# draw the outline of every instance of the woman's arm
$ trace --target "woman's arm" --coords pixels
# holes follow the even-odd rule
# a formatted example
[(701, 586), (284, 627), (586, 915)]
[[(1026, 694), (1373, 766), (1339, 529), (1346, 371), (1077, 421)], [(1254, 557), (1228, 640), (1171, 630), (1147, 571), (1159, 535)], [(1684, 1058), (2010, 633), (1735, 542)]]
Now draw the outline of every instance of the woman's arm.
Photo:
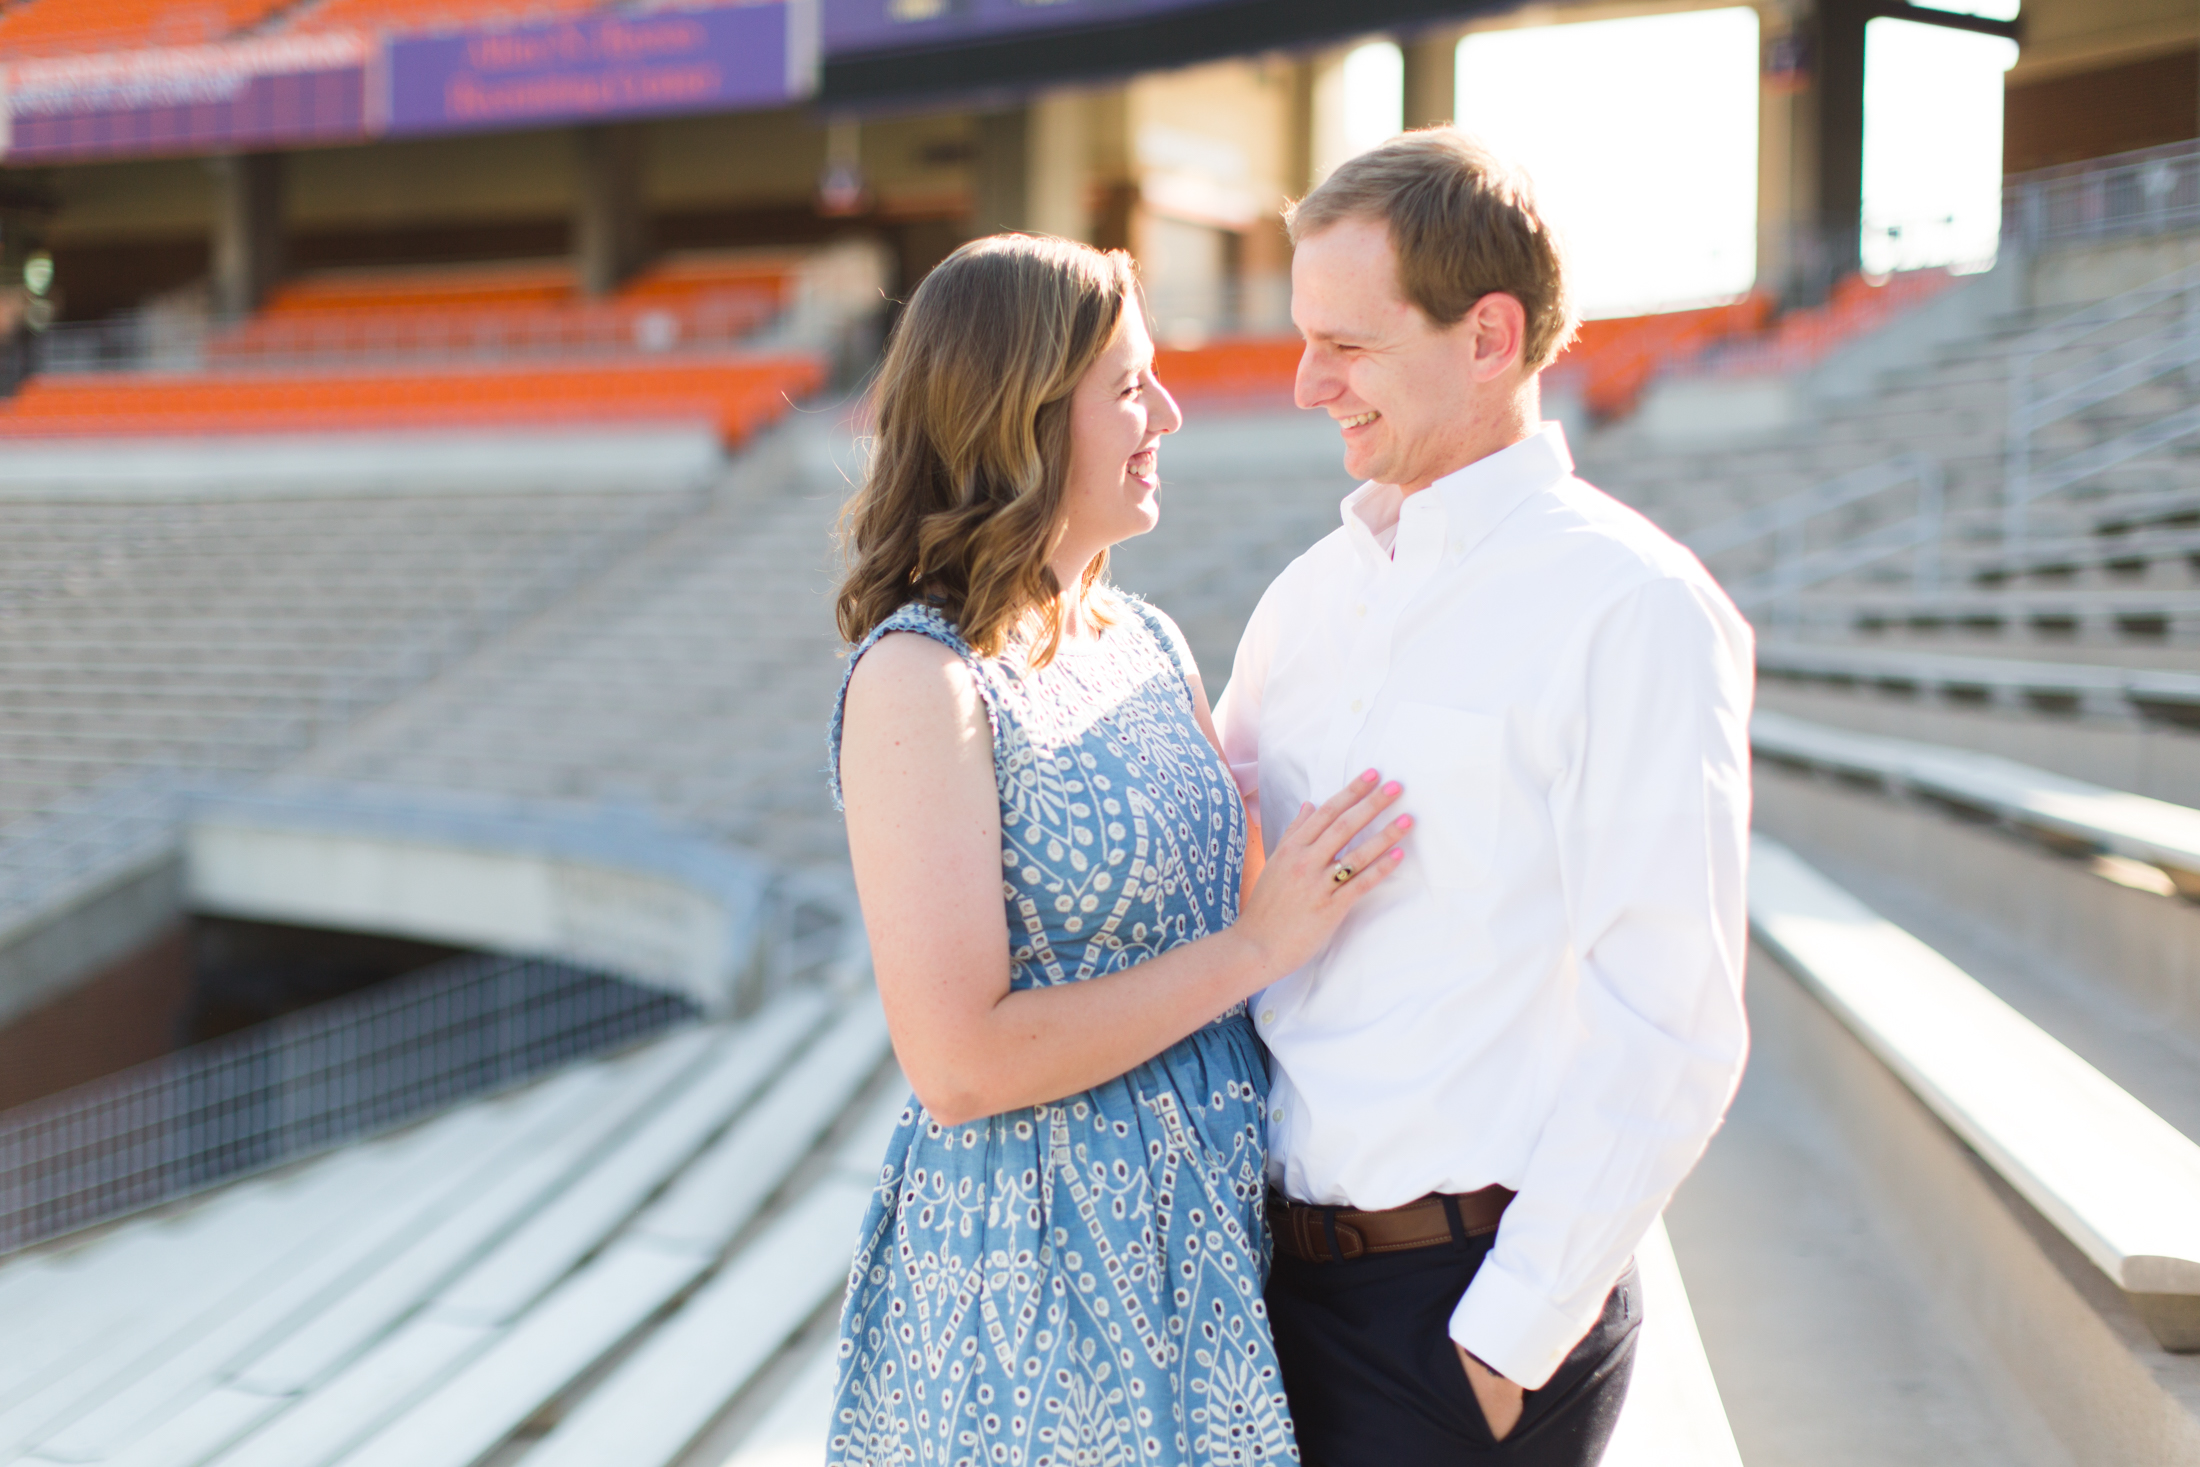
[(1336, 854), (1398, 796), (1367, 777), (1293, 823), (1279, 843), (1237, 926), (1128, 969), (1074, 984), (1016, 992), (1009, 990), (1009, 938), (1002, 892), (1001, 833), (988, 718), (970, 673), (946, 646), (910, 633), (882, 638), (859, 664), (848, 689), (840, 758), (851, 853), (879, 986), (898, 1057), (919, 1098), (936, 1119), (950, 1125), (1071, 1095), (1123, 1074), (1306, 961), (1354, 903), (1395, 868), (1403, 817), (1369, 839), (1363, 872), (1339, 886), (1328, 876)]

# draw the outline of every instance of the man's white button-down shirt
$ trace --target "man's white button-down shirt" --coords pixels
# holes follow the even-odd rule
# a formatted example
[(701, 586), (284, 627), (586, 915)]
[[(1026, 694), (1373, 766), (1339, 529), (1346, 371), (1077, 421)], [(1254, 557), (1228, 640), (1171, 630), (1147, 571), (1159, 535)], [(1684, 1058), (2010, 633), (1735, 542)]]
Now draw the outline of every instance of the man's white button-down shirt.
[(1256, 999), (1256, 1024), (1278, 1060), (1270, 1116), (1271, 1180), (1300, 1201), (1375, 1209), (1500, 1183), (1516, 1190), (1492, 1251), (1451, 1317), (1452, 1338), (1498, 1372), (1530, 1389), (1543, 1385), (1597, 1317), (1609, 1288), (1715, 1130), (1736, 1087), (1748, 1044), (1742, 1002), (1753, 648), (1750, 629), (1696, 559), (1637, 514), (1574, 477), (1561, 429), (1552, 425), (1411, 495), (1369, 483), (1343, 501), (1342, 525), (1283, 571), (1253, 613), (1217, 714), (1226, 754), (1272, 845), (1304, 801), (1321, 802), (1370, 766), (1404, 783), (1403, 809), (1417, 817), (1401, 870), (1359, 906), (1320, 955)]

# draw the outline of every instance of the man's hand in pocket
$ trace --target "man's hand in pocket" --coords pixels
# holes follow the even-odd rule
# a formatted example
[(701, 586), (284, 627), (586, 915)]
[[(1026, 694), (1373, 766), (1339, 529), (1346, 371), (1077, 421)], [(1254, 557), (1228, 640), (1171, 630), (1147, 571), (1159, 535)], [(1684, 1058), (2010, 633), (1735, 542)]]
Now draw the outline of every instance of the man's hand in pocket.
[(1523, 1410), (1524, 1392), (1522, 1387), (1489, 1369), (1455, 1342), (1454, 1347), (1494, 1440), (1504, 1441), (1517, 1425)]

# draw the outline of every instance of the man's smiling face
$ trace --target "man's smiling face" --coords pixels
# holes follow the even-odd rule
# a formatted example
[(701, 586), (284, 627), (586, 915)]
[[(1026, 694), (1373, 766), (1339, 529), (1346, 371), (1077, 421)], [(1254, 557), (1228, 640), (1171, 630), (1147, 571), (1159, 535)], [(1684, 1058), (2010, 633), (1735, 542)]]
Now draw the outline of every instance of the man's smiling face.
[(1477, 383), (1489, 374), (1476, 368), (1477, 310), (1450, 327), (1439, 326), (1402, 295), (1388, 227), (1380, 220), (1350, 216), (1299, 241), (1293, 260), (1292, 316), (1306, 343), (1295, 381), (1295, 399), (1300, 408), (1321, 408), (1338, 422), (1344, 436), (1346, 469), (1354, 476), (1415, 491), (1476, 458)]

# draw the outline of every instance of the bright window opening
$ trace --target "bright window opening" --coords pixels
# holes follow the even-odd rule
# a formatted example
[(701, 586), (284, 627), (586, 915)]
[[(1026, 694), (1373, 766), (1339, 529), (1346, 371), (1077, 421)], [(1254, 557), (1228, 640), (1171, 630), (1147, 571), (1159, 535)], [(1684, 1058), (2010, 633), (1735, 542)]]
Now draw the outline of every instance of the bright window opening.
[(1861, 262), (1871, 274), (1941, 265), (1976, 270), (1991, 265), (1997, 248), (2001, 211), (2003, 73), (2016, 61), (2017, 44), (2005, 39), (1907, 21), (1875, 18), (1867, 27)]
[(1754, 9), (1731, 9), (1477, 33), (1461, 41), (1457, 61), (1457, 121), (1523, 163), (1535, 179), (1541, 206), (1568, 239), (1579, 307), (1586, 316), (1619, 316), (1700, 304), (1745, 293), (1755, 283), (1757, 218), (1758, 20)]
[(1342, 65), (1344, 101), (1341, 139), (1347, 156), (1354, 156), (1382, 144), (1403, 129), (1403, 58), (1399, 47), (1391, 41), (1376, 41), (1363, 44), (1348, 52)]

